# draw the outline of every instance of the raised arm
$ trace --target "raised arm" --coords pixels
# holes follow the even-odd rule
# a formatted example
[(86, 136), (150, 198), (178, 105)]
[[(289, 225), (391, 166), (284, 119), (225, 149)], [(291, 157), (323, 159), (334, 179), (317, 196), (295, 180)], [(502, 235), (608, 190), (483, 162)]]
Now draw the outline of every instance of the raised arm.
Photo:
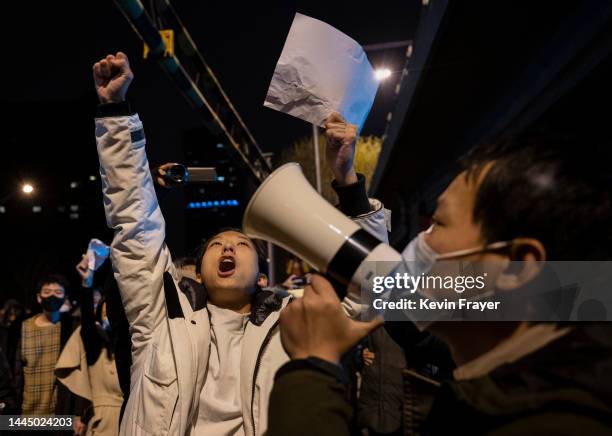
[[(357, 126), (348, 123), (337, 113), (332, 113), (327, 119), (325, 124), (327, 144), (326, 149), (326, 156), (327, 162), (334, 175), (332, 186), (337, 194), (339, 201), (338, 208), (363, 228), (383, 242), (388, 243), (388, 220), (389, 212), (383, 206), (381, 202), (375, 199), (369, 199), (367, 195), (364, 175), (356, 173), (353, 162), (358, 131)], [(360, 290), (351, 288), (342, 302), (343, 309), (348, 316), (355, 318), (362, 313)]]
[(327, 144), (326, 149), (326, 160), (334, 175), (332, 185), (338, 196), (339, 200), (338, 206), (341, 211), (352, 218), (365, 229), (384, 242), (388, 242), (387, 225), (388, 210), (387, 212), (380, 201), (373, 199), (368, 199), (367, 195), (364, 175), (356, 173), (354, 166), (355, 149), (358, 131), (357, 126), (346, 122), (340, 114), (332, 113), (326, 120), (325, 124)]
[(105, 213), (108, 225), (116, 231), (111, 247), (111, 259), (130, 327), (134, 358), (138, 358), (139, 352), (151, 339), (156, 326), (162, 322), (165, 316), (165, 306), (163, 290), (163, 274), (171, 265), (170, 255), (165, 244), (165, 223), (158, 204), (145, 151), (145, 138), (142, 124), (137, 114), (131, 112), (125, 98), (126, 93), (133, 76), (126, 54), (119, 52), (114, 56), (110, 55), (95, 64), (93, 68), (94, 83), (101, 103), (96, 120), (96, 139), (100, 165), (100, 171), (103, 188)]

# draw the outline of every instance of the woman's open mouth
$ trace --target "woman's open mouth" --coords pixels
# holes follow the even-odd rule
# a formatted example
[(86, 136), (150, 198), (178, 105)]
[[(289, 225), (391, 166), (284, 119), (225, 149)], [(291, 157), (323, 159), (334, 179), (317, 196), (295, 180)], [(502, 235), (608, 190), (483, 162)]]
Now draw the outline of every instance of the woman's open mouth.
[(223, 256), (220, 260), (218, 268), (218, 275), (221, 277), (228, 277), (232, 275), (235, 271), (236, 267), (236, 263), (234, 258), (230, 256)]

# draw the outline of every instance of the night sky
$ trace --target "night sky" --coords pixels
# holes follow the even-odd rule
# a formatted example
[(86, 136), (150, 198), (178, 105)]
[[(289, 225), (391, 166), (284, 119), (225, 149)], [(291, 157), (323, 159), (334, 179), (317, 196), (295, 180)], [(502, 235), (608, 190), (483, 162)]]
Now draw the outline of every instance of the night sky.
[[(106, 228), (98, 178), (97, 158), (93, 133), (93, 115), (97, 101), (91, 77), (91, 64), (107, 54), (122, 50), (129, 56), (135, 75), (128, 97), (135, 105), (145, 126), (150, 164), (183, 160), (182, 142), (185, 132), (200, 126), (201, 122), (164, 72), (155, 63), (142, 60), (142, 43), (111, 0), (50, 2), (11, 2), (3, 6), (3, 48), (0, 135), (2, 171), (0, 178), (0, 199), (4, 199), (0, 215), (0, 237), (4, 251), (0, 275), (0, 301), (12, 296), (30, 295), (37, 276), (44, 272), (60, 271), (77, 281), (73, 269), (91, 236), (110, 242), (112, 235)], [(343, 2), (282, 1), (268, 2), (182, 1), (172, 3), (226, 92), (263, 150), (277, 152), (297, 139), (310, 133), (310, 126), (304, 122), (265, 108), (262, 104), (276, 63), (295, 13), (299, 12), (322, 20), (344, 32), (363, 45), (409, 39), (414, 35), (421, 1)], [(183, 199), (178, 195), (163, 202), (162, 207), (167, 220), (169, 243), (174, 252), (184, 254)], [(394, 106), (394, 79), (382, 85), (363, 134), (383, 134), (385, 116)], [(403, 49), (370, 54), (372, 64), (386, 66), (397, 72), (403, 67)], [(22, 181), (31, 181), (36, 187), (35, 197), (25, 199), (16, 191)], [(40, 206), (40, 212), (34, 214), (32, 206)]]

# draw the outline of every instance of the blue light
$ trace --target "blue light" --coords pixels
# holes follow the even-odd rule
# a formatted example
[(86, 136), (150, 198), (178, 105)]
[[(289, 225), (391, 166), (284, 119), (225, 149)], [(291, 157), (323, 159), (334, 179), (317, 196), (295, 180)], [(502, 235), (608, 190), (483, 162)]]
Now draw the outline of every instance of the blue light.
[(190, 209), (211, 208), (214, 207), (234, 207), (239, 206), (239, 202), (233, 198), (228, 200), (216, 200), (212, 201), (190, 202), (187, 204), (187, 208)]

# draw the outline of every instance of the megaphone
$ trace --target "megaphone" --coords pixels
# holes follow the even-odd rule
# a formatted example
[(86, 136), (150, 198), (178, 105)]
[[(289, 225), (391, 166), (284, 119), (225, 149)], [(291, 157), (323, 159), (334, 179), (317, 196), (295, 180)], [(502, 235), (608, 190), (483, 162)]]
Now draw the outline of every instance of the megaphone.
[[(358, 287), (374, 275), (387, 275), (401, 260), (401, 255), (388, 245), (383, 243), (346, 216), (319, 195), (306, 179), (299, 164), (295, 163), (287, 163), (276, 170), (266, 178), (250, 200), (245, 212), (242, 225), (244, 233), (249, 237), (261, 239), (274, 243), (307, 262), (320, 272), (326, 274), (334, 281), (350, 289), (350, 284)], [(344, 291), (335, 287), (338, 293)]]

